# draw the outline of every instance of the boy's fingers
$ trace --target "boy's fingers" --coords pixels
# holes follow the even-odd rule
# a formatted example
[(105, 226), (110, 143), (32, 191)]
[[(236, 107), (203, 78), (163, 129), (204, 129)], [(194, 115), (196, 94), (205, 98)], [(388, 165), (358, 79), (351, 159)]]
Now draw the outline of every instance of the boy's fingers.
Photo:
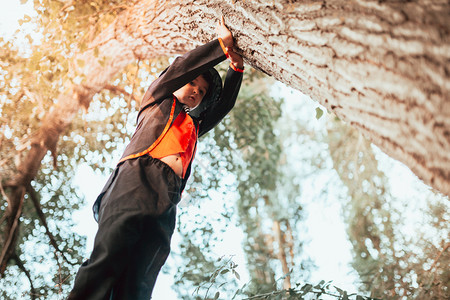
[(222, 14), (221, 19), (221, 21), (222, 25), (226, 25), (224, 23), (224, 18)]

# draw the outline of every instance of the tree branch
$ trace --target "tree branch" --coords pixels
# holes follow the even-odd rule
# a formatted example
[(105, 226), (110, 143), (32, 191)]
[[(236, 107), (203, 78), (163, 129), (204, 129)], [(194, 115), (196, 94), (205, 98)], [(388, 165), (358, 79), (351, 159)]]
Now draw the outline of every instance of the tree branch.
[(55, 238), (52, 233), (51, 233), (47, 223), (45, 214), (42, 211), (39, 200), (38, 199), (36, 193), (30, 184), (27, 187), (27, 191), (33, 203), (39, 218), (46, 231), (46, 235), (49, 237), (50, 241), (51, 244), (57, 253), (60, 253), (63, 258), (68, 264), (72, 265), (73, 266), (78, 264), (70, 262), (63, 251), (59, 249), (58, 244)]
[(450, 247), (450, 243), (447, 243), (444, 247), (439, 253), (435, 259), (432, 265), (428, 271), (429, 272), (435, 267), (438, 261), (443, 253), (444, 252)]
[(33, 285), (33, 280), (32, 280), (30, 272), (27, 270), (23, 262), (22, 262), (17, 254), (15, 252), (11, 258), (15, 260), (17, 265), (19, 268), (19, 269), (23, 271), (28, 279), (30, 284), (30, 290), (31, 288), (30, 295), (32, 300), (35, 300), (36, 298), (36, 293), (35, 289)]
[[(5, 199), (8, 204), (9, 205), (10, 205), (10, 201), (4, 190), (2, 183), (2, 179), (0, 176), (0, 193), (4, 199)], [(2, 224), (7, 217), (7, 213), (5, 213), (0, 219), (0, 225)], [(1, 161), (0, 164), (0, 166), (3, 165), (3, 161)]]
[(106, 89), (112, 92), (117, 95), (123, 94), (129, 97), (129, 99), (132, 99), (138, 102), (138, 100), (134, 95), (133, 93), (129, 93), (123, 88), (119, 86), (117, 86), (110, 84), (106, 84), (104, 87), (104, 89)]
[(6, 229), (7, 233), (5, 237), (5, 241), (2, 252), (0, 258), (0, 278), (2, 277), (6, 269), (8, 261), (9, 261), (13, 252), (14, 252), (12, 248), (15, 246), (15, 242), (13, 242), (17, 237), (18, 233), (19, 219), (21, 215), (23, 206), (25, 190), (21, 189), (16, 192), (21, 194), (20, 200), (14, 214), (14, 210), (16, 208), (12, 205), (8, 206), (10, 213), (6, 212), (5, 214), (7, 219), (12, 216), (14, 216), (12, 221), (10, 222), (8, 228)]

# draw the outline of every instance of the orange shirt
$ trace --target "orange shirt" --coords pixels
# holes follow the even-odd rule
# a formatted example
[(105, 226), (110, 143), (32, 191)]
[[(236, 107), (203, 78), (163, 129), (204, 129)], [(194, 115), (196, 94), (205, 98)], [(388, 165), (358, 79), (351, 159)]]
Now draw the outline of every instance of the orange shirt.
[(169, 155), (180, 154), (183, 167), (183, 179), (187, 169), (195, 153), (195, 148), (197, 137), (197, 132), (192, 118), (183, 111), (182, 110), (157, 146), (150, 151), (150, 155), (154, 158), (158, 159)]

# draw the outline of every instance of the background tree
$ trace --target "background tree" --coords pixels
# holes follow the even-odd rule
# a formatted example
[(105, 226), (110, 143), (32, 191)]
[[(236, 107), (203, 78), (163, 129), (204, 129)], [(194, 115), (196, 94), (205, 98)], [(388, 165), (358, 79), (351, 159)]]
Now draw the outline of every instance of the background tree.
[[(278, 285), (278, 280), (284, 277), (282, 287), (286, 289), (291, 288), (291, 271), (297, 263), (297, 269), (304, 269), (302, 260), (296, 259), (296, 255), (302, 254), (302, 239), (297, 237), (296, 225), (302, 218), (302, 208), (296, 201), (300, 194), (299, 186), (294, 184), (288, 179), (292, 174), (291, 165), (283, 158), (286, 154), (282, 145), (284, 140), (277, 133), (277, 128), (282, 116), (282, 100), (276, 99), (269, 96), (270, 81), (262, 78), (243, 88), (241, 92), (242, 101), (237, 104), (224, 126), (218, 127), (215, 132), (217, 143), (226, 149), (234, 149), (239, 150), (239, 155), (235, 152), (228, 160), (230, 164), (234, 165), (235, 174), (238, 180), (236, 189), (238, 193), (237, 210), (240, 226), (245, 231), (244, 248), (247, 259), (251, 281), (247, 291), (251, 294), (270, 292)], [(301, 275), (296, 271), (295, 275), (305, 279), (307, 272)], [(229, 131), (229, 136), (225, 136), (225, 131)]]
[[(227, 228), (230, 221), (243, 230), (245, 235), (243, 248), (245, 252), (250, 280), (246, 293), (251, 294), (270, 292), (277, 286), (289, 289), (291, 285), (290, 273), (295, 265), (304, 272), (295, 272), (295, 280), (306, 279), (308, 262), (302, 255), (302, 238), (297, 238), (296, 224), (302, 220), (301, 206), (297, 202), (300, 192), (298, 185), (291, 185), (290, 174), (286, 174), (291, 167), (285, 158), (281, 161), (286, 154), (282, 148), (283, 139), (276, 132), (281, 114), (282, 100), (271, 97), (269, 87), (274, 83), (267, 76), (249, 69), (244, 76), (244, 83), (236, 106), (227, 118), (203, 141), (205, 148), (200, 147), (194, 174), (196, 180), (187, 191), (193, 199), (209, 198), (211, 189), (221, 190), (224, 204), (223, 212), (212, 227), (210, 212), (207, 216), (196, 214), (195, 228), (187, 224), (192, 223), (193, 216), (181, 217), (180, 225), (183, 241), (180, 245), (183, 256), (188, 257), (187, 263), (179, 263), (176, 288), (180, 296), (189, 299), (188, 286), (195, 286), (203, 284), (203, 289), (208, 290), (209, 286), (203, 283), (210, 280), (209, 276), (220, 267), (225, 259), (214, 257), (213, 245)], [(228, 281), (225, 287), (232, 292), (238, 290)], [(223, 223), (224, 228), (219, 229), (217, 223)], [(209, 259), (202, 253), (211, 253)], [(202, 199), (201, 204), (208, 199)], [(232, 183), (226, 184), (230, 179)]]
[[(450, 226), (444, 222), (450, 217), (445, 208), (449, 199), (440, 198), (430, 193), (422, 193), (420, 198), (398, 199), (391, 194), (387, 177), (380, 168), (371, 144), (354, 129), (345, 125), (338, 119), (330, 124), (327, 139), (336, 172), (348, 191), (348, 201), (344, 206), (344, 214), (348, 227), (348, 236), (353, 246), (354, 256), (352, 265), (358, 272), (364, 287), (375, 297), (385, 299), (397, 299), (402, 296), (411, 299), (445, 299), (450, 297), (448, 267), (450, 256), (448, 249), (450, 245), (449, 237), (441, 233), (450, 232)], [(422, 220), (417, 212), (413, 212), (414, 217), (409, 218), (405, 210), (413, 203), (425, 202), (429, 203), (422, 212), (426, 219)], [(406, 233), (408, 227), (413, 229), (414, 234)]]

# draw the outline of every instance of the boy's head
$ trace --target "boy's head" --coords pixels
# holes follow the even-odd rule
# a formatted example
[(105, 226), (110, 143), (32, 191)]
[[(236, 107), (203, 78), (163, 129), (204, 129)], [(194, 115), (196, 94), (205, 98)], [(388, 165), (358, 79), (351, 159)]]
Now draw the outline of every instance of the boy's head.
[(181, 103), (187, 105), (190, 109), (190, 115), (197, 118), (201, 118), (201, 114), (214, 104), (219, 99), (222, 89), (222, 81), (220, 76), (214, 68), (212, 68), (196, 78), (181, 88), (174, 92), (174, 94)]
[(180, 103), (187, 105), (190, 109), (194, 109), (200, 104), (207, 93), (209, 89), (209, 83), (202, 74), (173, 93), (176, 96)]

